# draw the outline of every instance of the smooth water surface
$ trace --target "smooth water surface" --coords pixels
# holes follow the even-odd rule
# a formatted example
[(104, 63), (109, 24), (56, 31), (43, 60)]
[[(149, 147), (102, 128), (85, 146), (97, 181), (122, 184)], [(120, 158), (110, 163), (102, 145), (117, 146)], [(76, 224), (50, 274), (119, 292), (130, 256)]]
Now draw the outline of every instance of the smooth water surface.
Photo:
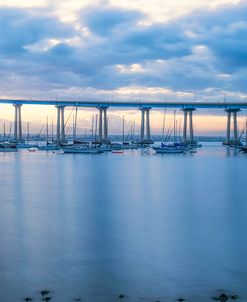
[(123, 154), (75, 155), (22, 151), (16, 154), (0, 154), (0, 285), (1, 301), (8, 302), (20, 301), (28, 295), (40, 302), (39, 290), (46, 288), (52, 291), (52, 301), (71, 301), (78, 296), (84, 301), (117, 301), (120, 293), (127, 294), (126, 301), (175, 301), (180, 295), (192, 301), (207, 301), (222, 290), (240, 295), (242, 301), (247, 299), (247, 156), (221, 146), (206, 145), (195, 154), (160, 155), (143, 153), (139, 151), (127, 151)]

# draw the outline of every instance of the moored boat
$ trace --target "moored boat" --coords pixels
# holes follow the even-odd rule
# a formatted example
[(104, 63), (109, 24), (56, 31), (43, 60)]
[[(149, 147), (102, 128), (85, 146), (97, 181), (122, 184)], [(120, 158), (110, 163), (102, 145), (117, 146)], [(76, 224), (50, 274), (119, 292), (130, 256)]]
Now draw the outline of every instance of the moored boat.
[(160, 147), (153, 147), (153, 148), (156, 152), (157, 153), (165, 153), (170, 154), (183, 153), (187, 150), (183, 147), (174, 145), (174, 144), (169, 145), (169, 144), (166, 145), (162, 143)]
[(124, 152), (124, 151), (120, 149), (121, 150), (112, 150), (111, 153), (116, 154), (123, 154)]
[(164, 147), (153, 147), (153, 148), (156, 152), (157, 153), (175, 154), (179, 153), (183, 153), (186, 151), (183, 149), (178, 148)]
[(43, 146), (39, 146), (38, 149), (42, 151), (54, 151), (59, 150), (59, 146), (57, 144), (53, 143), (47, 143), (47, 144)]
[(243, 145), (239, 147), (242, 152), (247, 153), (247, 121), (246, 119), (245, 128), (245, 145)]
[(79, 146), (76, 145), (74, 146), (62, 148), (63, 152), (67, 154), (96, 154), (103, 153), (103, 151), (98, 148), (93, 148), (89, 147)]
[(18, 151), (17, 144), (8, 142), (9, 141), (2, 141), (4, 142), (0, 142), (0, 152), (16, 152)]
[(247, 153), (247, 145), (245, 146), (240, 147), (240, 150), (244, 152), (245, 153)]
[(29, 152), (34, 152), (38, 151), (38, 148), (34, 147), (31, 147), (29, 148), (28, 149)]

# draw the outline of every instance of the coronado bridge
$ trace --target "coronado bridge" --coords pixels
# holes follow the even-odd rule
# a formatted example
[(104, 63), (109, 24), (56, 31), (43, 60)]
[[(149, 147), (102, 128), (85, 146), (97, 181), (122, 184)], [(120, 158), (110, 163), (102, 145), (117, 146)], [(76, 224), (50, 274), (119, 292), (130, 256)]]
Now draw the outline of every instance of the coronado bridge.
[[(108, 108), (136, 108), (140, 110), (141, 114), (141, 134), (140, 138), (141, 142), (147, 142), (151, 141), (151, 129), (149, 113), (152, 108), (176, 108), (180, 109), (184, 112), (183, 131), (183, 138), (184, 142), (193, 141), (194, 132), (193, 127), (193, 112), (198, 109), (220, 109), (225, 111), (227, 115), (226, 138), (225, 144), (238, 143), (237, 116), (238, 112), (243, 109), (247, 109), (247, 101), (216, 101), (209, 102), (203, 101), (180, 101), (176, 102), (172, 101), (120, 101), (113, 100), (109, 101), (89, 101), (83, 100), (75, 101), (71, 100), (35, 99), (0, 99), (0, 104), (11, 104), (15, 107), (14, 130), (14, 137), (16, 141), (22, 141), (22, 126), (21, 109), (23, 105), (46, 105), (55, 106), (57, 109), (57, 141), (60, 142), (65, 140), (65, 126), (64, 111), (66, 107), (80, 107), (97, 108), (99, 111), (99, 126), (98, 131), (100, 143), (108, 142), (108, 131), (107, 112)], [(231, 140), (231, 122), (233, 116), (233, 140)]]

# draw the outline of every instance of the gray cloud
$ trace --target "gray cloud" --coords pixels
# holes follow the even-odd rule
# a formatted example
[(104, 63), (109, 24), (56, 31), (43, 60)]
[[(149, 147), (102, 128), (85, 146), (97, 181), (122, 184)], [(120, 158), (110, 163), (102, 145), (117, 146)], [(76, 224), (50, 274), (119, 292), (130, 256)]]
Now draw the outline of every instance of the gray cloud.
[[(198, 11), (184, 17), (165, 24), (142, 25), (147, 21), (147, 16), (139, 11), (131, 11), (108, 6), (98, 7), (87, 7), (79, 13), (78, 17), (82, 27), (87, 27), (91, 35), (85, 37), (80, 30), (76, 29), (70, 24), (64, 23), (48, 14), (21, 9), (0, 9), (0, 63), (0, 84), (1, 94), (6, 95), (11, 90), (13, 95), (29, 90), (31, 94), (46, 95), (60, 89), (64, 91), (71, 90), (80, 92), (84, 88), (110, 90), (128, 86), (155, 87), (165, 87), (174, 91), (198, 91), (202, 94), (209, 89), (213, 91), (224, 90), (235, 93), (247, 93), (247, 87), (245, 81), (247, 74), (246, 70), (247, 54), (246, 36), (247, 32), (247, 5), (234, 5), (211, 11)], [(61, 42), (44, 50), (40, 49), (31, 50), (30, 46), (39, 45), (42, 40), (56, 39)], [(75, 37), (82, 42), (77, 45), (70, 44), (69, 40)], [(139, 64), (140, 70), (133, 69), (132, 64)]]

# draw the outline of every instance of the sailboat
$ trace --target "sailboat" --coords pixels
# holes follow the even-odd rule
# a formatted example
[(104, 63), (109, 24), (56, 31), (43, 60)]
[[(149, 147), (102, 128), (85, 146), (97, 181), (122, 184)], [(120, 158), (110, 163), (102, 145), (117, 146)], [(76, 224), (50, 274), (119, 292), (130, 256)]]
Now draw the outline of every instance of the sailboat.
[(139, 148), (138, 144), (133, 141), (134, 134), (134, 130), (133, 130), (134, 128), (131, 122), (130, 127), (130, 128), (128, 133), (125, 138), (125, 123), (124, 125), (125, 121), (123, 116), (123, 149), (131, 150), (132, 149), (137, 149)]
[(65, 147), (62, 148), (64, 153), (67, 154), (96, 154), (103, 153), (103, 152), (100, 148), (86, 145), (75, 145), (71, 146)]
[[(73, 129), (73, 144), (71, 145), (66, 145), (68, 146), (63, 145), (62, 149), (65, 154), (94, 154), (103, 153), (103, 150), (96, 146), (93, 146), (93, 143), (89, 144), (90, 143), (86, 143), (80, 142), (79, 144), (76, 140), (76, 136), (77, 120), (77, 106), (76, 108), (76, 114), (74, 118)], [(96, 122), (95, 131), (95, 142), (96, 144), (97, 134), (97, 114), (96, 117), (95, 124)]]
[[(48, 118), (47, 116), (46, 127), (46, 145), (42, 146), (39, 146), (38, 149), (42, 151), (54, 151), (59, 150), (59, 146), (55, 143), (53, 141), (53, 136), (52, 138), (52, 142), (49, 142), (49, 127)], [(53, 124), (52, 126), (52, 133), (53, 131)]]
[(4, 140), (0, 142), (0, 152), (17, 152), (18, 150), (17, 144), (14, 142), (10, 142), (9, 139), (11, 135), (12, 125), (12, 123), (10, 123), (10, 128), (8, 137), (6, 137), (6, 133), (5, 124), (4, 122)]
[[(154, 146), (153, 149), (157, 153), (163, 153), (172, 154), (183, 153), (186, 151), (186, 147), (183, 145), (176, 142), (176, 136), (177, 138), (176, 129), (177, 129), (176, 122), (176, 112), (174, 109), (174, 116), (173, 135), (173, 140), (174, 140), (173, 144), (165, 144), (163, 141), (160, 146)], [(165, 117), (163, 120), (163, 124), (162, 135), (164, 138), (164, 123)], [(169, 138), (172, 133), (170, 133), (168, 138), (169, 140)], [(164, 113), (165, 115), (165, 112)]]
[(0, 152), (16, 152), (18, 151), (17, 144), (6, 141), (2, 142), (0, 142)]
[(113, 153), (120, 154), (124, 152), (125, 145), (126, 147), (127, 145), (125, 141), (125, 119), (123, 115), (122, 122), (122, 144), (112, 144), (111, 148), (111, 152)]
[(247, 122), (246, 120), (245, 131), (245, 145), (244, 146), (240, 146), (240, 150), (244, 152), (245, 153), (247, 153)]
[(187, 150), (186, 149), (182, 147), (170, 145), (166, 145), (162, 143), (160, 147), (153, 147), (153, 148), (156, 152), (157, 153), (166, 153), (170, 154), (183, 153)]

